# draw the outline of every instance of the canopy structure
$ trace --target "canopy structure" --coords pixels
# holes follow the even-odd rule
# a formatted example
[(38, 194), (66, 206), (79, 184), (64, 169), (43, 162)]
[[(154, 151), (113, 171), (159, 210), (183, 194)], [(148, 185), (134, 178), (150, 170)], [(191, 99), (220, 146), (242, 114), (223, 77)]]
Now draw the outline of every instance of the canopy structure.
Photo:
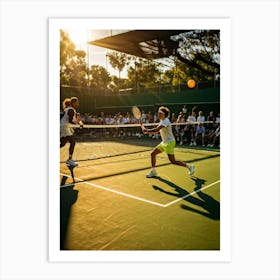
[(150, 59), (156, 59), (161, 58), (168, 57), (173, 54), (174, 50), (178, 47), (179, 42), (171, 39), (171, 36), (178, 35), (186, 32), (190, 30), (132, 30), (130, 31), (107, 37), (88, 42), (90, 44), (102, 47), (121, 52), (143, 58)]

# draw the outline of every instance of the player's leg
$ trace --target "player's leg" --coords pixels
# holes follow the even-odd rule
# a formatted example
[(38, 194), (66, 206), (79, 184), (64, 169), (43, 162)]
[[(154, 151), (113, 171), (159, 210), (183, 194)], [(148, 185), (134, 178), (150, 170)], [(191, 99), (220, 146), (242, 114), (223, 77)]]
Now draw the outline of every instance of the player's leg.
[(206, 134), (202, 133), (202, 146), (205, 146), (204, 141), (205, 135)]
[(78, 166), (78, 164), (74, 162), (72, 158), (74, 151), (76, 142), (75, 141), (74, 137), (72, 136), (67, 136), (67, 140), (70, 144), (69, 149), (69, 157), (66, 163), (70, 165), (76, 167), (74, 166)]
[(181, 161), (179, 161), (175, 159), (175, 155), (173, 154), (168, 154), (169, 161), (173, 164), (176, 165), (180, 166), (185, 167), (189, 170), (189, 175), (193, 175), (194, 171), (194, 165), (185, 163)]
[(148, 178), (156, 177), (157, 175), (157, 173), (155, 169), (156, 165), (156, 157), (158, 154), (163, 152), (163, 150), (161, 146), (161, 144), (160, 144), (152, 151), (151, 156), (151, 165), (152, 167), (150, 171), (146, 176)]
[(194, 166), (190, 164), (185, 163), (181, 161), (176, 160), (175, 157), (174, 151), (175, 147), (175, 142), (171, 141), (173, 142), (168, 143), (167, 147), (166, 148), (166, 152), (168, 156), (169, 160), (172, 164), (184, 167), (189, 169), (189, 173), (191, 176), (194, 172)]
[(216, 134), (213, 139), (213, 141), (211, 145), (212, 148), (215, 144), (217, 138)]
[(60, 140), (60, 148), (64, 147), (66, 145), (67, 141), (68, 141), (66, 137), (61, 137)]
[(210, 134), (208, 136), (208, 143), (207, 147), (211, 147), (212, 140), (213, 136), (213, 134), (211, 131)]
[(156, 156), (161, 153), (163, 152), (161, 151), (157, 148), (155, 148), (151, 154), (151, 164), (152, 168), (155, 168), (156, 166)]
[(168, 154), (168, 156), (169, 160), (172, 164), (181, 166), (186, 167), (187, 167), (187, 164), (181, 161), (179, 161), (175, 159), (175, 155), (173, 154)]
[(193, 139), (193, 145), (196, 146), (198, 144), (196, 143), (197, 137), (197, 133), (195, 133)]

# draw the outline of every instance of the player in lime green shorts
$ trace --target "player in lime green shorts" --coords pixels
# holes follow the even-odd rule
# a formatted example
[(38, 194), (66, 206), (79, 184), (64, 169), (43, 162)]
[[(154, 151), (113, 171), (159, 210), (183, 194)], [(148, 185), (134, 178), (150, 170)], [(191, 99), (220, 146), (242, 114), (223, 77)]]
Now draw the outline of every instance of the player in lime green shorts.
[(155, 134), (159, 132), (163, 141), (155, 148), (151, 154), (151, 162), (152, 168), (150, 172), (145, 176), (148, 178), (156, 177), (157, 173), (155, 168), (156, 166), (156, 156), (164, 151), (167, 155), (171, 163), (177, 165), (187, 168), (189, 171), (189, 176), (193, 175), (194, 171), (194, 165), (189, 164), (179, 161), (175, 159), (174, 150), (176, 143), (175, 138), (172, 132), (171, 121), (170, 123), (169, 116), (170, 110), (166, 107), (163, 106), (159, 108), (158, 115), (160, 122), (156, 128), (150, 129), (143, 128), (143, 133), (148, 134)]

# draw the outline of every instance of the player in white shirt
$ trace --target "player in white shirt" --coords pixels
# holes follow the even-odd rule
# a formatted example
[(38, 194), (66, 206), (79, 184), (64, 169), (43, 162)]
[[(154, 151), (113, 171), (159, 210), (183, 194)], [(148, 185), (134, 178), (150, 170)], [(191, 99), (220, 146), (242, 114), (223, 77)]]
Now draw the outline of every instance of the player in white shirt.
[(72, 160), (72, 156), (74, 151), (75, 145), (75, 140), (73, 136), (74, 132), (74, 129), (70, 126), (73, 124), (78, 124), (83, 125), (81, 121), (77, 115), (76, 109), (79, 107), (79, 102), (78, 98), (74, 97), (70, 98), (72, 99), (68, 99), (64, 100), (63, 104), (64, 110), (64, 114), (60, 121), (60, 148), (64, 147), (68, 141), (70, 143), (68, 160), (66, 162), (67, 165), (71, 166), (76, 167), (78, 164)]
[(156, 166), (156, 156), (164, 151), (167, 155), (171, 163), (177, 165), (187, 168), (189, 171), (189, 175), (193, 175), (194, 171), (194, 166), (175, 159), (174, 150), (176, 142), (172, 130), (171, 123), (168, 117), (169, 117), (170, 110), (166, 107), (163, 106), (159, 108), (158, 117), (160, 121), (157, 127), (152, 129), (143, 128), (143, 132), (146, 134), (155, 134), (159, 132), (163, 141), (155, 148), (151, 154), (151, 162), (152, 168), (150, 172), (145, 176), (148, 178), (156, 177), (157, 173), (155, 168)]

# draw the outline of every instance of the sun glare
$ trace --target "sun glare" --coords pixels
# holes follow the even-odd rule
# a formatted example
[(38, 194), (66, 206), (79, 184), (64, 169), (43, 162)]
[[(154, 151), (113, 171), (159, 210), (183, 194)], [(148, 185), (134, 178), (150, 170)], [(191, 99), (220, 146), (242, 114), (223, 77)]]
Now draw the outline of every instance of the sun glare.
[(69, 35), (70, 39), (72, 40), (76, 47), (76, 49), (81, 49), (85, 50), (86, 48), (87, 43), (88, 39), (88, 34), (87, 30), (66, 30), (66, 31)]

